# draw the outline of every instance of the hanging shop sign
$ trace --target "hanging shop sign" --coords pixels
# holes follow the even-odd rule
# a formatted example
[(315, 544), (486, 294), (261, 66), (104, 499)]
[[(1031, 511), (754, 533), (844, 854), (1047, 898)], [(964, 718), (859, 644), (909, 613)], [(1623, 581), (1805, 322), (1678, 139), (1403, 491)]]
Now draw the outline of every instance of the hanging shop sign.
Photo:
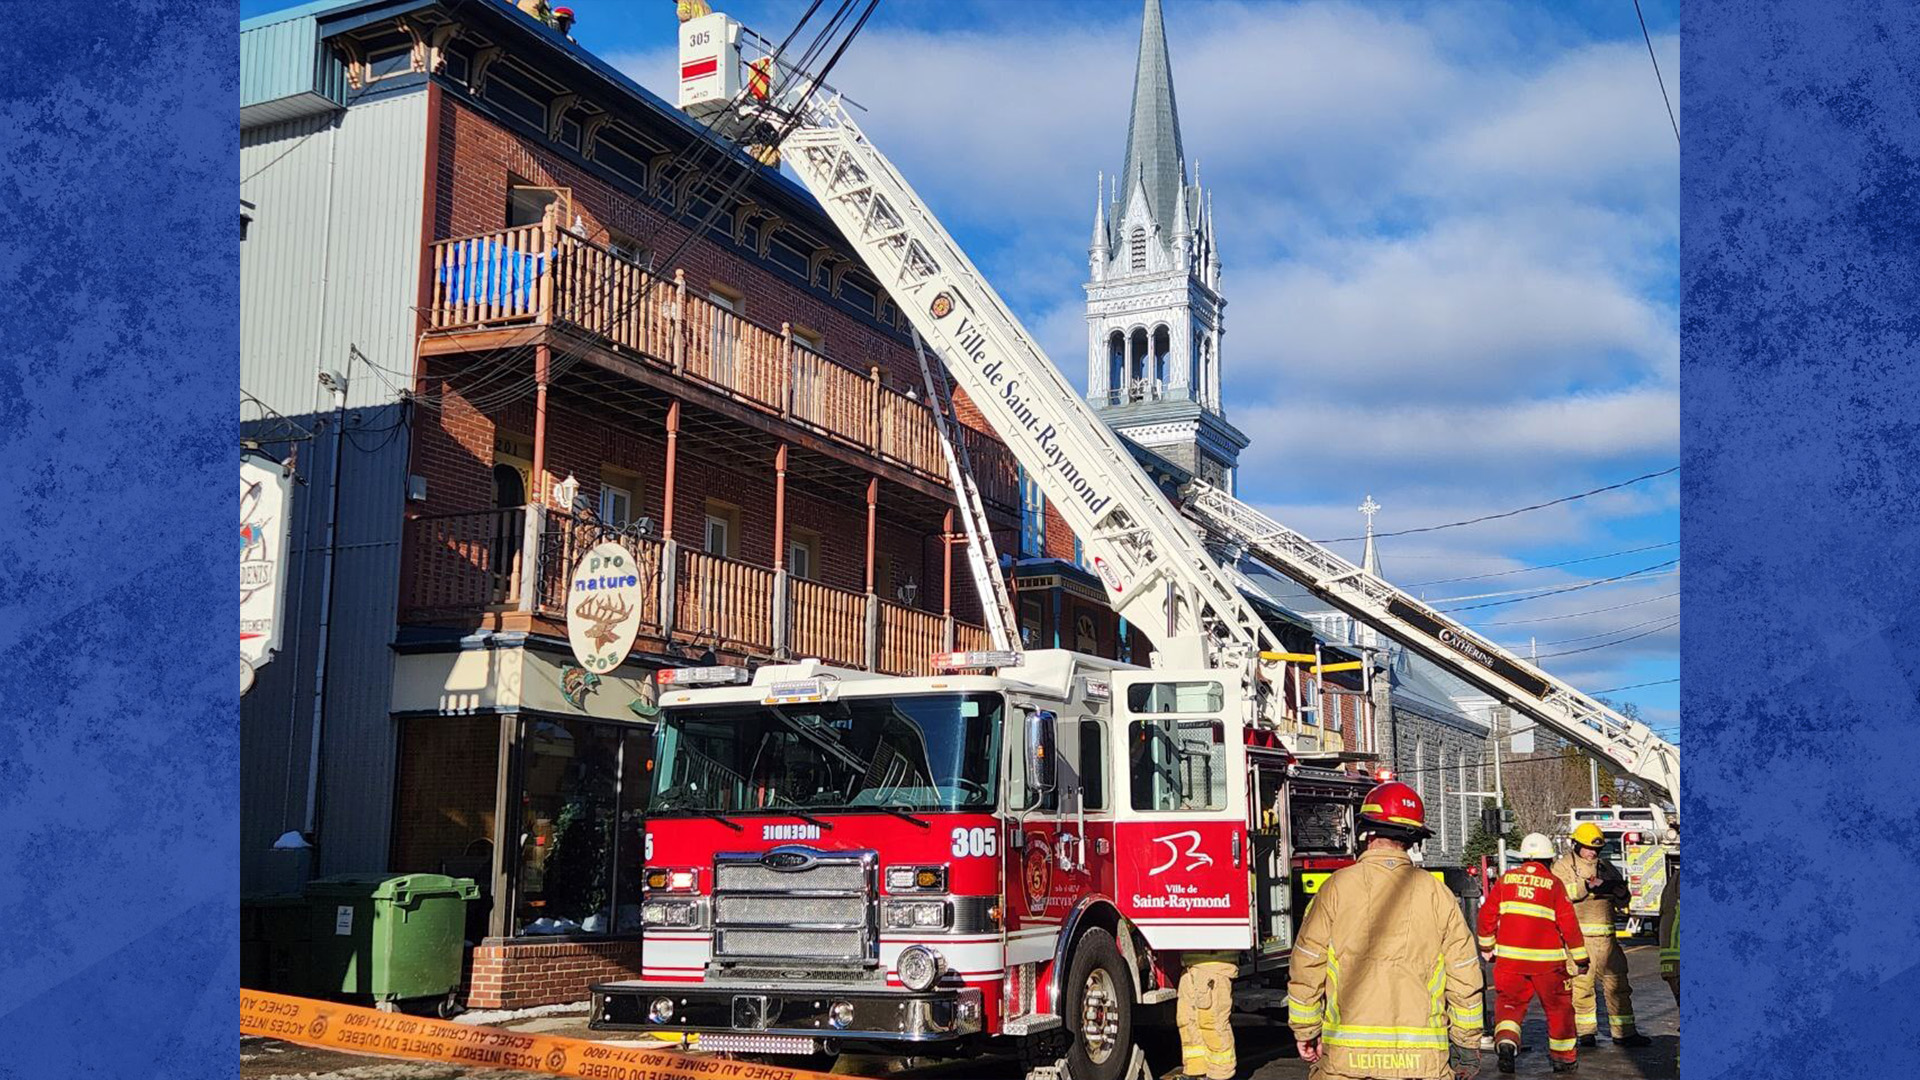
[(289, 518), (293, 480), (290, 471), (279, 462), (260, 454), (242, 455), (240, 484), (240, 645), (243, 664), (242, 692), (251, 687), (251, 671), (268, 662), (280, 647), (285, 595), (283, 580), (289, 536)]
[(626, 659), (640, 627), (643, 600), (638, 566), (632, 552), (615, 542), (604, 542), (592, 547), (576, 566), (570, 580), (567, 604), (567, 625), (569, 640), (575, 658), (586, 672), (597, 674), (612, 670)]

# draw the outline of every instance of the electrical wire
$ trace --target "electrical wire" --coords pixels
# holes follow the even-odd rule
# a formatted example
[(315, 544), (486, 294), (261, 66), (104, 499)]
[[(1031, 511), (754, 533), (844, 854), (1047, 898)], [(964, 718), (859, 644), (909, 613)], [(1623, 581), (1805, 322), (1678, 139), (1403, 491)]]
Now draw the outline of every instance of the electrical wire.
[(1675, 616), (1664, 615), (1643, 622), (1586, 635), (1545, 642), (1532, 642), (1522, 645), (1507, 645), (1503, 647), (1517, 654), (1525, 654), (1528, 650), (1541, 647), (1562, 645), (1604, 637), (1637, 629), (1670, 619)]
[(1662, 625), (1605, 643), (1579, 648), (1539, 654), (1535, 659), (1542, 660), (1584, 653), (1609, 648), (1665, 631), (1678, 625), (1681, 618), (1677, 615)]
[[(1680, 542), (1678, 540), (1545, 564), (1523, 567), (1496, 572), (1417, 582), (1398, 586), (1404, 589), (1420, 588), (1433, 585), (1494, 578), (1514, 575), (1561, 567), (1675, 546)], [(1491, 556), (1498, 559), (1502, 556)]]
[[(1471, 525), (1510, 517), (1540, 509), (1575, 501), (1677, 472), (1681, 466), (1676, 465), (1669, 468), (1575, 494), (1511, 510), (1443, 524), (1383, 532), (1372, 533), (1375, 539), (1431, 532)], [(1366, 534), (1313, 541), (1320, 544), (1327, 544), (1365, 540)]]
[(1610, 688), (1593, 692), (1590, 696), (1594, 696), (1640, 688), (1678, 683), (1680, 679), (1676, 677), (1668, 679), (1645, 682)]
[[(1536, 585), (1526, 587), (1475, 594), (1468, 594), (1428, 601), (1435, 604), (1506, 596), (1515, 596), (1541, 593), (1545, 586)], [(1568, 588), (1581, 587), (1619, 579), (1615, 578), (1595, 578), (1569, 584)], [(1663, 574), (1654, 573), (1650, 572), (1636, 572), (1632, 577), (1649, 576), (1667, 576)], [(1673, 564), (1669, 563), (1654, 569), (1662, 569)]]
[(1677, 597), (1681, 594), (1676, 591), (1618, 605), (1569, 613), (1521, 619), (1491, 621), (1479, 624), (1486, 627), (1535, 624), (1584, 617), (1589, 615), (1625, 609)]
[(1437, 611), (1451, 613), (1514, 604), (1632, 579), (1640, 579), (1643, 575), (1664, 576), (1653, 572), (1678, 565), (1679, 560), (1675, 559), (1619, 575), (1587, 581), (1577, 584), (1535, 592), (1530, 595), (1487, 601), (1483, 603), (1450, 607), (1436, 607)]
[(1649, 55), (1677, 143), (1681, 142), (1675, 115), (1657, 61), (1639, 0), (1633, 0), (1634, 5)]

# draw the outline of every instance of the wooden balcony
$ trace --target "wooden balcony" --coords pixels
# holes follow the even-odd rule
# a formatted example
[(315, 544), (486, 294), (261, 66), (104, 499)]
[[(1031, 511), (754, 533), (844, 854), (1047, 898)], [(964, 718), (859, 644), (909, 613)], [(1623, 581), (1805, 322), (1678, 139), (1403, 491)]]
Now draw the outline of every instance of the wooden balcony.
[(830, 663), (898, 675), (927, 674), (930, 655), (953, 648), (987, 648), (985, 628), (866, 594), (795, 578), (785, 572), (687, 549), (663, 540), (606, 530), (596, 522), (535, 507), (422, 516), (409, 522), (404, 540), (400, 622), (407, 625), (520, 630), (564, 635), (569, 572), (588, 548), (609, 538), (630, 550), (641, 573), (640, 632), (635, 651), (696, 656), (710, 649), (718, 656), (746, 660), (816, 657)]
[[(896, 472), (926, 495), (945, 495), (949, 477), (929, 405), (883, 383), (878, 364), (821, 355), (796, 342), (789, 330), (754, 323), (687, 289), (683, 272), (660, 276), (569, 232), (533, 225), (437, 242), (429, 254), (435, 286), (422, 353), (436, 355), (519, 347), (547, 341), (594, 362), (569, 365), (556, 389), (571, 387), (581, 398), (628, 407), (648, 417), (632, 383), (646, 381), (801, 445), (886, 474)], [(983, 499), (1003, 512), (1018, 514), (1017, 464), (1001, 442), (963, 425), (961, 431)]]

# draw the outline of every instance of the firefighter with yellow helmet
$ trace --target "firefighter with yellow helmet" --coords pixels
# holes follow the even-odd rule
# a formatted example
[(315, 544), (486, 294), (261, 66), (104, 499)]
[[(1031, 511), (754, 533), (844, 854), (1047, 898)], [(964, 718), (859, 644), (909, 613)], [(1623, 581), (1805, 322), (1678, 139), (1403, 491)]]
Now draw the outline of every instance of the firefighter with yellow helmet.
[(1611, 1036), (1616, 1046), (1645, 1047), (1652, 1041), (1636, 1029), (1626, 955), (1618, 946), (1613, 929), (1615, 912), (1627, 902), (1630, 888), (1618, 869), (1600, 856), (1606, 837), (1598, 825), (1587, 821), (1573, 829), (1571, 851), (1556, 858), (1550, 869), (1563, 885), (1578, 920), (1590, 961), (1588, 969), (1569, 980), (1580, 1047), (1597, 1045), (1597, 990), (1604, 994)]
[(1472, 934), (1452, 893), (1438, 880), (1412, 863), (1408, 850), (1428, 836), (1421, 798), (1405, 783), (1387, 782), (1374, 787), (1363, 800), (1359, 827), (1363, 848), (1359, 861), (1334, 873), (1322, 884), (1307, 911), (1293, 949), (1288, 990), (1289, 1020), (1302, 1058), (1313, 1064), (1314, 1078), (1403, 1078), (1433, 1080), (1477, 1075), (1480, 1065), (1479, 1041), (1483, 1025), (1483, 977)]

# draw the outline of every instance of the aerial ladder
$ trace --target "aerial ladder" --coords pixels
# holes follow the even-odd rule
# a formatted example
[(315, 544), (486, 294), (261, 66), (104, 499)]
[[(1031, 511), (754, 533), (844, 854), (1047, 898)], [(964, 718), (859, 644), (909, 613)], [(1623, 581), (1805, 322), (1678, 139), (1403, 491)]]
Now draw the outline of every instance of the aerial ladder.
[(1324, 599), (1678, 802), (1678, 748), (1441, 613), (1214, 488), (1195, 484), (1184, 514), (1140, 468), (1122, 442), (1085, 403), (903, 177), (853, 120), (844, 97), (776, 55), (771, 45), (722, 13), (682, 24), (680, 106), (721, 133), (749, 143), (773, 144), (873, 273), (1082, 543), (1088, 565), (1103, 583), (1112, 609), (1150, 638), (1155, 668), (1212, 670), (1237, 686), (1246, 724), (1275, 733), (1291, 752), (1308, 759), (1332, 754), (1319, 729), (1299, 722), (1285, 710), (1280, 642), (1204, 543), (1207, 531), (1239, 543)]

